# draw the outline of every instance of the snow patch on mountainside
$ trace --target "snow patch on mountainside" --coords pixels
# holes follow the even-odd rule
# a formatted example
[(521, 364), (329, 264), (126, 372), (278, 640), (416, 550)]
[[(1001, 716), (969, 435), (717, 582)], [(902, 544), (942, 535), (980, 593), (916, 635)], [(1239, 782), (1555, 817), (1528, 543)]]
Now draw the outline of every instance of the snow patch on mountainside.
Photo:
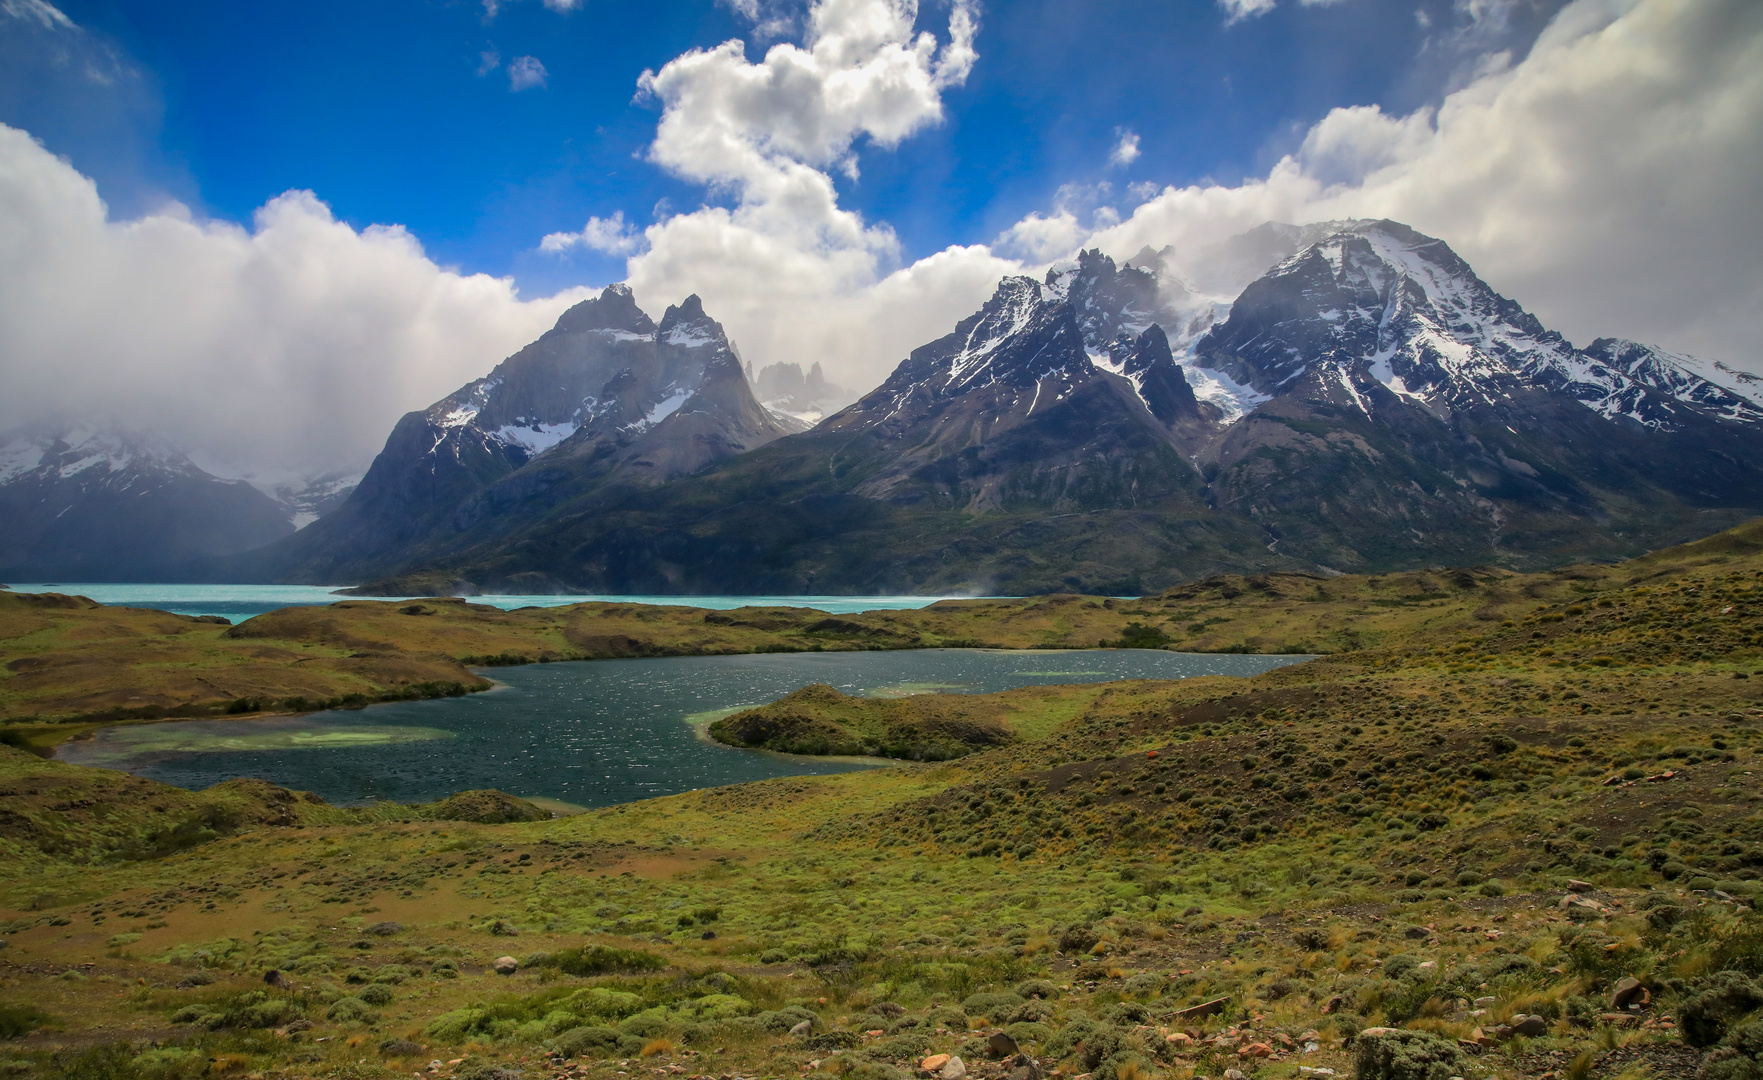
[(1181, 366), (1182, 373), (1199, 402), (1210, 404), (1219, 410), (1224, 424), (1233, 424), (1273, 398), (1269, 394), (1264, 394), (1247, 385), (1238, 383), (1223, 372), (1184, 362)]
[(0, 485), (6, 484), (38, 467), (44, 455), (44, 447), (36, 441), (20, 437), (13, 437), (0, 446)]
[(489, 434), (506, 444), (517, 445), (526, 450), (530, 455), (535, 456), (569, 437), (578, 429), (579, 425), (570, 421), (549, 424), (527, 421), (502, 426)]
[(716, 343), (721, 340), (712, 327), (701, 323), (683, 324), (672, 328), (662, 339), (665, 343), (684, 348), (696, 348)]

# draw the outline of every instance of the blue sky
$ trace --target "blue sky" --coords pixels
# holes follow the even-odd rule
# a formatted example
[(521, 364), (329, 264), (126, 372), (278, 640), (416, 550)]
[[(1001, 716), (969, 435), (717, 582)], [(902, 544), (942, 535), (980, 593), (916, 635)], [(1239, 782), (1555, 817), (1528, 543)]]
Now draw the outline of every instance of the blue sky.
[(1032, 273), (1089, 245), (1125, 260), (1145, 246), (1172, 251), (1167, 271), (1200, 283), (1213, 245), (1265, 222), (1389, 216), (1446, 241), (1490, 284), (1579, 345), (1609, 334), (1662, 345), (1763, 373), (1763, 203), (1755, 197), (1763, 144), (1763, 4), (1748, 0), (980, 0), (498, 0), (493, 15), (481, 0), (0, 0), (0, 431), (54, 417), (106, 415), (181, 443), (223, 475), (289, 477), (365, 467), (400, 414), (439, 399), (538, 336), (590, 288), (625, 279), (651, 315), (696, 292), (752, 363), (821, 363), (831, 379), (862, 391), (983, 303), (1005, 274)]
[[(502, 3), (492, 19), (477, 0), (265, 2), (65, 0), (59, 8), (114, 54), (117, 79), (103, 88), (66, 65), (17, 63), (0, 80), (0, 120), (26, 129), (98, 182), (115, 215), (133, 215), (170, 194), (204, 215), (244, 222), (268, 199), (288, 189), (312, 189), (345, 222), (405, 224), (439, 262), (517, 279), (526, 294), (621, 278), (622, 260), (580, 250), (562, 258), (535, 250), (541, 236), (618, 212), (642, 226), (660, 202), (677, 213), (718, 197), (642, 159), (660, 113), (655, 101), (633, 101), (638, 76), (691, 49), (746, 35), (754, 60), (768, 43), (740, 13), (710, 0), (660, 0), (639, 4), (589, 0), (563, 13), (532, 0)], [(944, 120), (889, 149), (860, 148), (861, 178), (836, 177), (842, 206), (894, 227), (907, 260), (956, 244), (987, 242), (1025, 214), (1051, 206), (1061, 185), (1111, 182), (1117, 204), (1130, 183), (1230, 182), (1264, 171), (1334, 106), (1377, 104), (1401, 114), (1438, 97), (1468, 54), (1449, 45), (1469, 15), (1445, 0), (1359, 0), (1312, 7), (1290, 2), (1235, 23), (1211, 0), (993, 0), (979, 10), (978, 60), (965, 84), (943, 94)], [(1549, 4), (1507, 4), (1474, 45), (1525, 48), (1551, 10)], [(513, 91), (509, 64), (529, 55), (544, 65), (544, 84)], [(1122, 130), (1139, 134), (1141, 155), (1125, 169), (1107, 163)], [(948, 5), (926, 0), (919, 25), (937, 31)]]

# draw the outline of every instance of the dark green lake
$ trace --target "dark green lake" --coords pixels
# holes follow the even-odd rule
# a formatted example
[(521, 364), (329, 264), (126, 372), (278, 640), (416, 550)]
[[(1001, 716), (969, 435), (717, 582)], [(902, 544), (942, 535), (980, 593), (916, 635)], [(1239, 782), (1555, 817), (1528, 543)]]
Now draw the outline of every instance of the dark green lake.
[(258, 721), (194, 721), (116, 727), (62, 748), (57, 756), (72, 763), (116, 768), (194, 790), (240, 775), (316, 792), (334, 803), (357, 804), (378, 799), (428, 801), (460, 790), (490, 788), (590, 807), (778, 776), (845, 772), (871, 764), (780, 755), (718, 746), (702, 739), (691, 721), (773, 700), (811, 683), (828, 683), (848, 693), (989, 692), (1024, 686), (1147, 678), (1174, 679), (1208, 675), (1251, 676), (1307, 657), (1175, 653), (1149, 650), (1028, 651), (919, 650), (883, 652), (804, 653), (575, 662), (495, 669), (487, 674), (507, 686), (463, 698), (403, 703)]

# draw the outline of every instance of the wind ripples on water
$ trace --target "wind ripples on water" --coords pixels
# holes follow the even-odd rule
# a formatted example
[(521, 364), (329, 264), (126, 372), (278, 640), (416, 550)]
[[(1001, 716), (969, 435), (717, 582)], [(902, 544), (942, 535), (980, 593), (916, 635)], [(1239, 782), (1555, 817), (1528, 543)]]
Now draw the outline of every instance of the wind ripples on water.
[(899, 694), (930, 691), (980, 693), (1034, 685), (1210, 675), (1250, 676), (1305, 657), (1173, 653), (1151, 650), (1016, 651), (938, 650), (809, 653), (587, 661), (492, 669), (489, 674), (504, 686), (482, 694), (258, 721), (193, 721), (114, 727), (61, 750), (63, 760), (126, 770), (194, 790), (237, 776), (256, 777), (349, 805), (375, 800), (428, 801), (465, 789), (490, 788), (590, 807), (778, 776), (828, 774), (869, 767), (865, 762), (805, 758), (729, 748), (704, 740), (689, 719), (769, 702), (812, 683), (826, 683), (850, 694)]

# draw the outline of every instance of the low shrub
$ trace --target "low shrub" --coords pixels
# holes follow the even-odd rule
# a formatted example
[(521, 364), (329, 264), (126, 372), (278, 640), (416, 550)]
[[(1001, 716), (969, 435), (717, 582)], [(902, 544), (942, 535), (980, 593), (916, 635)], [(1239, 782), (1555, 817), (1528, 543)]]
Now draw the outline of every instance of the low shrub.
[(1375, 1029), (1360, 1034), (1355, 1040), (1355, 1080), (1445, 1080), (1468, 1073), (1462, 1053), (1454, 1043), (1428, 1032), (1407, 1030)]
[(1724, 970), (1697, 984), (1679, 1012), (1679, 1021), (1684, 1040), (1691, 1046), (1708, 1047), (1720, 1042), (1734, 1022), (1763, 1006), (1763, 987), (1742, 973)]

